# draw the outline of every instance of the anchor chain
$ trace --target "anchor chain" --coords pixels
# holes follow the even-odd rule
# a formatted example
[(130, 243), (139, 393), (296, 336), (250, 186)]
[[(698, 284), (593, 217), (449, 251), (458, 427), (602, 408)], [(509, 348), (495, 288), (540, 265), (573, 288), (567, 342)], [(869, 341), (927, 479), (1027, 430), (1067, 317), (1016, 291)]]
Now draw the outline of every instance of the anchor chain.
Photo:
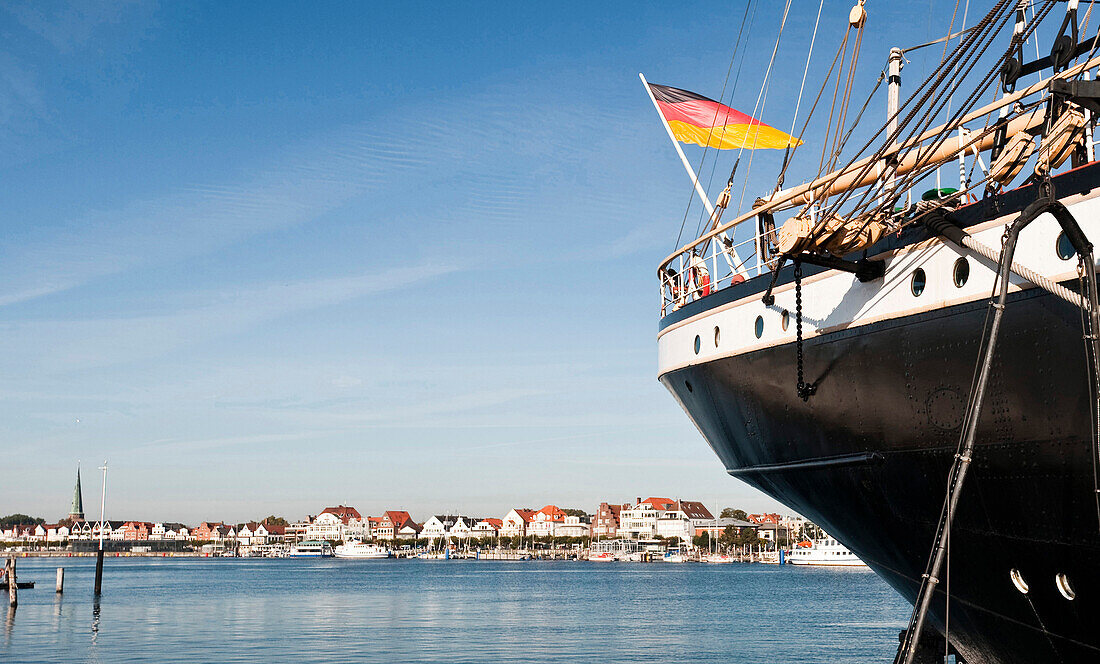
[(802, 302), (801, 291), (802, 269), (800, 261), (795, 261), (794, 266), (795, 295), (796, 307), (796, 341), (797, 363), (797, 394), (805, 403), (816, 391), (816, 383), (805, 383), (804, 378), (804, 361), (802, 319)]

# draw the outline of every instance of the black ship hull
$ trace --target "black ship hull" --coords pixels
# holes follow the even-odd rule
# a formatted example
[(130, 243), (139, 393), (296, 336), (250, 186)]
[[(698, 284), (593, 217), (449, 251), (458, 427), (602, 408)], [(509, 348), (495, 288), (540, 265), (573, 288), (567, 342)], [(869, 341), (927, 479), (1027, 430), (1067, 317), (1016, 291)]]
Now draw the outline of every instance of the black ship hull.
[[(914, 601), (933, 540), (971, 383), (987, 307), (981, 300), (820, 335), (805, 343), (807, 380), (818, 380), (817, 393), (804, 403), (795, 393), (795, 345), (784, 344), (675, 369), (661, 376), (730, 472), (810, 518), (847, 545), (908, 600)], [(970, 663), (1100, 661), (1100, 541), (1088, 384), (1079, 309), (1034, 288), (1013, 294), (1007, 307), (988, 394), (981, 417), (973, 463), (950, 540), (949, 572), (944, 575), (929, 618)], [(1025, 595), (1011, 580), (1014, 569), (1029, 587)], [(950, 590), (950, 613), (945, 612), (944, 590)], [(1067, 580), (1059, 590), (1057, 575)]]

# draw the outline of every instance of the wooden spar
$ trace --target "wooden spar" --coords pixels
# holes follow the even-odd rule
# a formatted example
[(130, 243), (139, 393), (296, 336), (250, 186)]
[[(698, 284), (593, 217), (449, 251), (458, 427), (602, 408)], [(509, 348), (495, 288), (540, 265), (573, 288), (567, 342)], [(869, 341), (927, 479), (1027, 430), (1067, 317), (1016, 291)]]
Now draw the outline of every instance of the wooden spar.
[[(754, 218), (762, 212), (778, 212), (813, 200), (813, 192), (830, 185), (830, 194), (867, 185), (878, 180), (885, 168), (884, 158), (874, 159), (869, 157), (807, 183), (774, 193), (765, 200), (764, 204), (740, 215), (710, 232), (683, 246), (665, 258), (660, 265), (661, 269), (676, 257), (721, 233), (726, 233), (744, 221)], [(1072, 78), (1084, 71), (1100, 65), (1100, 55), (1065, 71), (990, 103), (965, 115), (949, 127), (945, 124), (926, 131), (919, 136), (884, 152), (886, 157), (919, 147), (924, 142), (938, 136), (948, 129), (954, 129), (1043, 90), (1047, 89), (1053, 80)], [(973, 143), (960, 145), (959, 141), (947, 140), (936, 154), (946, 151), (950, 155), (940, 161), (953, 158), (965, 149), (973, 152)], [(855, 176), (866, 167), (877, 161), (881, 164), (872, 166), (867, 176), (857, 183)], [(844, 178), (853, 183), (834, 191), (831, 184)], [(1010, 133), (1014, 124), (1030, 116), (1022, 116), (1010, 122)], [(979, 136), (978, 132), (973, 132), (972, 136)], [(909, 160), (907, 154), (903, 161)]]
[[(831, 183), (826, 177), (800, 187), (800, 192), (787, 198), (784, 207), (776, 207), (772, 210), (784, 209), (806, 204), (824, 196), (830, 196), (872, 184), (878, 180), (881, 173), (887, 170), (886, 159), (880, 159), (878, 164), (860, 177), (869, 160), (858, 162), (833, 177)], [(918, 148), (900, 158), (895, 175), (903, 175), (919, 168), (930, 168), (951, 160), (964, 152), (989, 150), (996, 140), (993, 132), (981, 133), (973, 132), (968, 140), (947, 140), (933, 152), (927, 153)], [(1040, 125), (1045, 121), (1045, 109), (1035, 109), (1031, 113), (1019, 117), (1009, 122), (1006, 135), (1010, 137)], [(810, 188), (816, 184), (821, 188)], [(887, 156), (897, 151), (891, 150)]]
[(56, 573), (56, 579), (55, 592), (59, 594), (63, 593), (64, 571), (64, 567), (58, 567)]

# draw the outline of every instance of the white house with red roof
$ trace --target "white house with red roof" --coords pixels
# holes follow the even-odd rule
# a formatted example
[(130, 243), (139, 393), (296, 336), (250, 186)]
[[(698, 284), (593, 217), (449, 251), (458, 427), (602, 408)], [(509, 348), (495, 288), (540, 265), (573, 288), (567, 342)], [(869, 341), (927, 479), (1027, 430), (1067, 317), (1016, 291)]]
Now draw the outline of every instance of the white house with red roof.
[(556, 536), (557, 528), (564, 523), (567, 515), (562, 509), (554, 505), (546, 505), (534, 514), (531, 521), (528, 525), (528, 530), (527, 534), (538, 537)]
[(363, 517), (354, 507), (339, 505), (334, 507), (328, 507), (318, 514), (306, 528), (305, 537), (309, 540), (320, 540), (341, 541), (345, 539), (347, 526), (354, 519), (359, 524), (365, 523)]
[(694, 535), (696, 526), (713, 520), (713, 515), (701, 502), (695, 501), (672, 500), (667, 498), (651, 497), (644, 500), (639, 500), (629, 509), (623, 508), (620, 513), (621, 521), (620, 534), (635, 539), (650, 539), (659, 535), (666, 538), (677, 537), (683, 539), (689, 539)]
[(499, 534), (506, 537), (525, 537), (527, 534), (528, 527), (536, 511), (529, 509), (514, 508), (504, 517)]
[(495, 518), (487, 518), (479, 521), (474, 528), (471, 535), (478, 538), (489, 537), (495, 537), (499, 534), (503, 524), (503, 520)]
[(387, 540), (392, 540), (396, 539), (402, 528), (409, 524), (415, 525), (408, 511), (391, 510), (384, 512), (376, 528), (372, 528), (372, 537), (376, 539)]

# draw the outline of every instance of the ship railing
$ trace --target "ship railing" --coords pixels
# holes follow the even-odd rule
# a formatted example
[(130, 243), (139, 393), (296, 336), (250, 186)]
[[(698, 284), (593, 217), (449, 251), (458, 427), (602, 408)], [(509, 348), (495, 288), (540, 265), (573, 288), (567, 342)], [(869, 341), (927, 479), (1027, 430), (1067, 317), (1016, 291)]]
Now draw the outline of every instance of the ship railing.
[(728, 240), (726, 234), (715, 234), (709, 242), (703, 242), (677, 254), (673, 260), (667, 260), (662, 265), (660, 300), (662, 316), (678, 309), (717, 290), (742, 282), (762, 272), (761, 262), (757, 259), (760, 240), (759, 235), (735, 243)]
[[(728, 222), (714, 223), (711, 230), (684, 245), (663, 260), (658, 267), (661, 317), (709, 294), (769, 271), (775, 263), (762, 249), (772, 245), (774, 230), (768, 230), (769, 236), (762, 235), (758, 219), (764, 214), (774, 214), (801, 207), (814, 216), (816, 200), (870, 186), (883, 186), (882, 174), (889, 171), (896, 177), (917, 169), (943, 166), (958, 158), (960, 165), (960, 195), (967, 193), (965, 159), (969, 156), (986, 172), (980, 153), (989, 149), (992, 143), (992, 130), (986, 119), (1001, 109), (1009, 109), (1029, 98), (1041, 100), (1028, 103), (1024, 112), (1002, 111), (1003, 116), (1015, 116), (1008, 125), (1009, 133), (1034, 130), (1044, 119), (1041, 102), (1055, 79), (1067, 80), (1079, 76), (1087, 80), (1100, 63), (1097, 56), (967, 113), (952, 124), (934, 127), (902, 143), (892, 145), (883, 153), (855, 161), (840, 169), (794, 187), (774, 192)], [(753, 221), (752, 237), (736, 243), (728, 241), (743, 223)], [(1090, 121), (1085, 141), (1089, 161), (1093, 161), (1095, 144)], [(957, 141), (932, 142), (948, 131), (958, 135)], [(705, 267), (709, 288), (701, 282), (699, 266)], [(966, 124), (984, 123), (982, 130), (967, 130)], [(886, 196), (885, 190), (875, 196)], [(743, 251), (748, 257), (739, 258)]]

